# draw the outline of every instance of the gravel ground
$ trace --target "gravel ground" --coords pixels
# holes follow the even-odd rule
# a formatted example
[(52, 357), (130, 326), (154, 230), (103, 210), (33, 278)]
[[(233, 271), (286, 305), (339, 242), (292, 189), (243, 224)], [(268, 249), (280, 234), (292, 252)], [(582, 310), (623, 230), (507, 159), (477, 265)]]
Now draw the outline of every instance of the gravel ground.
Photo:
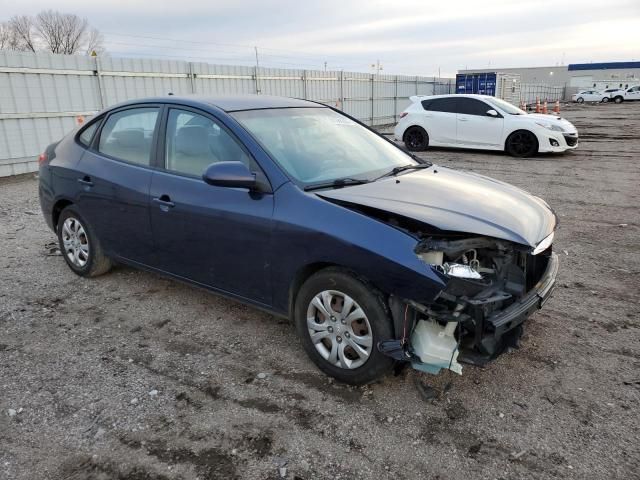
[[(363, 389), (338, 385), (320, 373), (306, 357), (289, 323), (268, 314), (156, 275), (121, 267), (92, 281), (76, 277), (50, 248), (55, 238), (42, 219), (37, 200), (37, 182), (32, 176), (0, 181), (0, 479), (276, 479), (381, 478), (476, 479), (549, 478), (640, 479), (640, 437), (638, 409), (640, 394), (640, 208), (640, 102), (632, 104), (571, 107), (562, 114), (577, 125), (583, 139), (577, 152), (520, 161), (501, 154), (432, 150), (423, 155), (436, 163), (482, 173), (520, 186), (548, 200), (561, 218), (555, 248), (562, 255), (558, 287), (552, 299), (528, 323), (521, 347), (483, 368), (465, 366), (462, 377), (446, 372), (434, 378), (407, 369)], [(437, 397), (425, 401), (415, 386), (421, 380), (436, 388)]]

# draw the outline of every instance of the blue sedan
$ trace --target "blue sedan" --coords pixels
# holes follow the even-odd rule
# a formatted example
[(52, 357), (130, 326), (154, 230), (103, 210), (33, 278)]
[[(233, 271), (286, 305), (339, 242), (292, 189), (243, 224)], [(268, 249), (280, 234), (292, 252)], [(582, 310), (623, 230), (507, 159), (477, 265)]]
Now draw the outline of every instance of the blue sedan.
[(65, 263), (77, 274), (88, 278), (106, 273), (115, 262), (152, 271), (197, 285), (291, 319), (310, 358), (326, 373), (346, 383), (359, 384), (373, 381), (388, 372), (395, 362), (408, 362), (416, 369), (434, 373), (446, 368), (461, 374), (463, 362), (483, 364), (518, 342), (526, 318), (551, 296), (559, 263), (551, 249), (557, 217), (543, 200), (509, 185), (488, 178), (434, 165), (410, 154), (342, 112), (315, 102), (259, 95), (211, 98), (171, 96), (131, 101), (110, 108), (47, 149), (40, 157), (40, 202), (46, 222), (56, 232)]

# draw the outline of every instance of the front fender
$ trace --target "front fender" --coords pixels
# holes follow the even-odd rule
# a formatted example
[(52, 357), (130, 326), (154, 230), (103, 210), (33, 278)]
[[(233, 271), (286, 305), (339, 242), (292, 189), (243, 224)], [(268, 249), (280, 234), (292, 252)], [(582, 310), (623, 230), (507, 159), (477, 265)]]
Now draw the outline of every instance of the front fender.
[(405, 232), (379, 221), (323, 199), (313, 193), (304, 192), (291, 183), (287, 183), (275, 193), (274, 226), (271, 249), (273, 253), (272, 275), (274, 310), (287, 314), (289, 288), (299, 271), (312, 264), (322, 263), (343, 266), (365, 277), (385, 293), (426, 303), (431, 302), (446, 285), (440, 277), (417, 257), (415, 250), (418, 239)]

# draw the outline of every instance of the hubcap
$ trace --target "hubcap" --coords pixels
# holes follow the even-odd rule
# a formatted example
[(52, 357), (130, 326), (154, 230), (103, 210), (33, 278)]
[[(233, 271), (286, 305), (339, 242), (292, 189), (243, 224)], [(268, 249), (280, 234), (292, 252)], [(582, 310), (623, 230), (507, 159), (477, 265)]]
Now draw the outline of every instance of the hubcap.
[(71, 263), (76, 266), (81, 268), (85, 266), (89, 258), (89, 245), (88, 238), (83, 226), (77, 219), (70, 217), (64, 221), (62, 229), (62, 240), (65, 254)]
[(372, 353), (373, 339), (371, 327), (366, 315), (360, 306), (350, 296), (335, 290), (327, 290), (319, 293), (313, 298), (308, 307), (307, 314), (307, 324), (310, 337), (315, 347), (322, 357), (332, 365), (346, 369), (354, 369), (363, 365)]

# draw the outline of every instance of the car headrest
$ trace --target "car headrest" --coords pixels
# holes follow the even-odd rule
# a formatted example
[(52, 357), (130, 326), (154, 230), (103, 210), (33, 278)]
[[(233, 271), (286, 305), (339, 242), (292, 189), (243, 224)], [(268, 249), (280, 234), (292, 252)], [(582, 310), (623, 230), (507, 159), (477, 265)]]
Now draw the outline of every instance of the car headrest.
[(126, 129), (119, 131), (113, 132), (112, 135), (122, 147), (131, 148), (140, 148), (144, 146), (144, 133), (142, 129)]
[(211, 155), (211, 152), (209, 148), (209, 137), (206, 127), (194, 125), (196, 126), (182, 126), (177, 132), (175, 144), (176, 152), (191, 156), (196, 156)]

